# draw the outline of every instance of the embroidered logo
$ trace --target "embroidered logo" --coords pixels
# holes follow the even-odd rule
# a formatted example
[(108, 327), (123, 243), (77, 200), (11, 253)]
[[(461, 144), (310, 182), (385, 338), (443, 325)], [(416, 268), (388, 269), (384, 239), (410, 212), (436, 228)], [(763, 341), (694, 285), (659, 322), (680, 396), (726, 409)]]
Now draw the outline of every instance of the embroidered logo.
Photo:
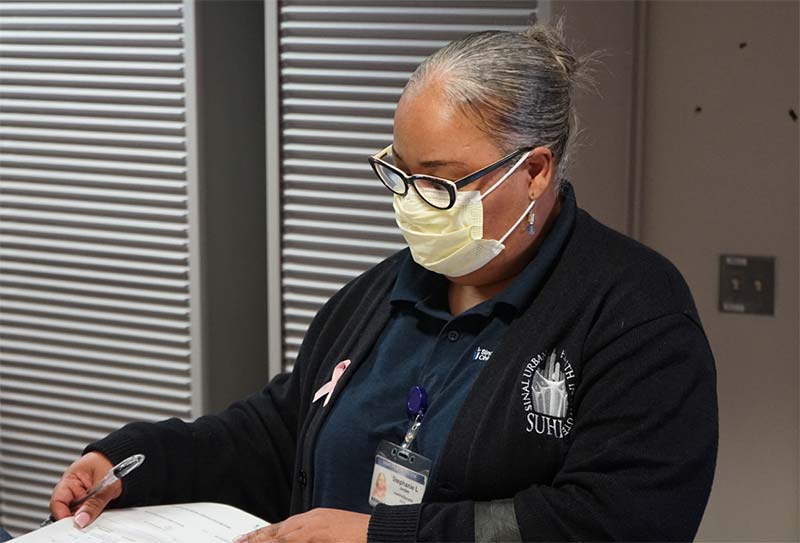
[(575, 389), (575, 373), (563, 349), (559, 354), (555, 349), (549, 355), (542, 353), (530, 359), (523, 369), (521, 377), (521, 395), (525, 414), (525, 427), (526, 431), (561, 439), (568, 435), (574, 423), (572, 415), (570, 401)]
[(493, 352), (481, 347), (478, 347), (473, 354), (473, 360), (482, 361), (487, 361), (492, 357)]

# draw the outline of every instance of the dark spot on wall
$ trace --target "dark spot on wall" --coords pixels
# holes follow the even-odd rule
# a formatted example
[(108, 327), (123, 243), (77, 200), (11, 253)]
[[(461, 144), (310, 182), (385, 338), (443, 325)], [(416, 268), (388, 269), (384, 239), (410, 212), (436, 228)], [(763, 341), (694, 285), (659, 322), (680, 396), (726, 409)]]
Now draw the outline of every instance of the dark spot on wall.
[(702, 112), (702, 107), (700, 106), (696, 106), (694, 111), (696, 112), (694, 113), (698, 113)]
[(798, 118), (798, 116), (794, 109), (790, 109), (789, 112), (789, 114), (792, 120), (796, 122)]
[(742, 49), (748, 46), (747, 42), (740, 42), (739, 44), (739, 48)]

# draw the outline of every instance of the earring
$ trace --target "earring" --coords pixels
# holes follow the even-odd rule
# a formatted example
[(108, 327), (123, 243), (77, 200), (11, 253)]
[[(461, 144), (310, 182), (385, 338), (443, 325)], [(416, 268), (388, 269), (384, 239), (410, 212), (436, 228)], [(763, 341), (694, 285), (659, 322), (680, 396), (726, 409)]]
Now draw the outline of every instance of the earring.
[[(531, 209), (530, 213), (528, 217), (528, 223), (526, 227), (526, 231), (530, 236), (534, 235), (536, 231), (535, 224), (535, 214), (534, 209)], [(535, 200), (534, 203), (535, 206)]]

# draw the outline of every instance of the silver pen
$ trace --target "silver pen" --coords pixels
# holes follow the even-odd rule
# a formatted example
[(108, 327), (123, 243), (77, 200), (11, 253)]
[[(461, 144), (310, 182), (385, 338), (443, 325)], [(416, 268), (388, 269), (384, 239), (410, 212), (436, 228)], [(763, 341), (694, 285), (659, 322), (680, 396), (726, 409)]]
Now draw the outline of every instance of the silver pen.
[[(70, 511), (73, 511), (89, 499), (107, 488), (130, 473), (137, 468), (144, 462), (145, 458), (144, 454), (137, 454), (127, 458), (111, 468), (101, 481), (90, 490), (84, 497), (74, 501), (69, 504)], [(55, 519), (51, 513), (45, 521), (41, 523), (40, 527), (46, 526), (54, 522)]]

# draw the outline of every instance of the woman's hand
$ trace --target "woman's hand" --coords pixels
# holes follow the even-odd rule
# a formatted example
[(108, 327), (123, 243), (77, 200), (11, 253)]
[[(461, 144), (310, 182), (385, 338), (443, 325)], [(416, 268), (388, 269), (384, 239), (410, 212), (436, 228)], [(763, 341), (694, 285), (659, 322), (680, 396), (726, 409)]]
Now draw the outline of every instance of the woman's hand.
[(366, 543), (370, 515), (335, 509), (318, 508), (289, 518), (282, 522), (271, 525), (238, 537), (233, 543), (265, 543), (270, 542), (293, 543), (313, 542), (318, 543)]
[[(74, 501), (84, 497), (92, 488), (102, 480), (113, 465), (105, 456), (97, 452), (91, 452), (77, 459), (64, 473), (52, 493), (50, 504), (50, 510), (56, 520), (71, 516), (69, 504)], [(75, 523), (79, 528), (83, 528), (95, 520), (105, 508), (109, 501), (120, 496), (122, 489), (122, 481), (117, 481), (112, 485), (83, 503), (75, 514)]]

